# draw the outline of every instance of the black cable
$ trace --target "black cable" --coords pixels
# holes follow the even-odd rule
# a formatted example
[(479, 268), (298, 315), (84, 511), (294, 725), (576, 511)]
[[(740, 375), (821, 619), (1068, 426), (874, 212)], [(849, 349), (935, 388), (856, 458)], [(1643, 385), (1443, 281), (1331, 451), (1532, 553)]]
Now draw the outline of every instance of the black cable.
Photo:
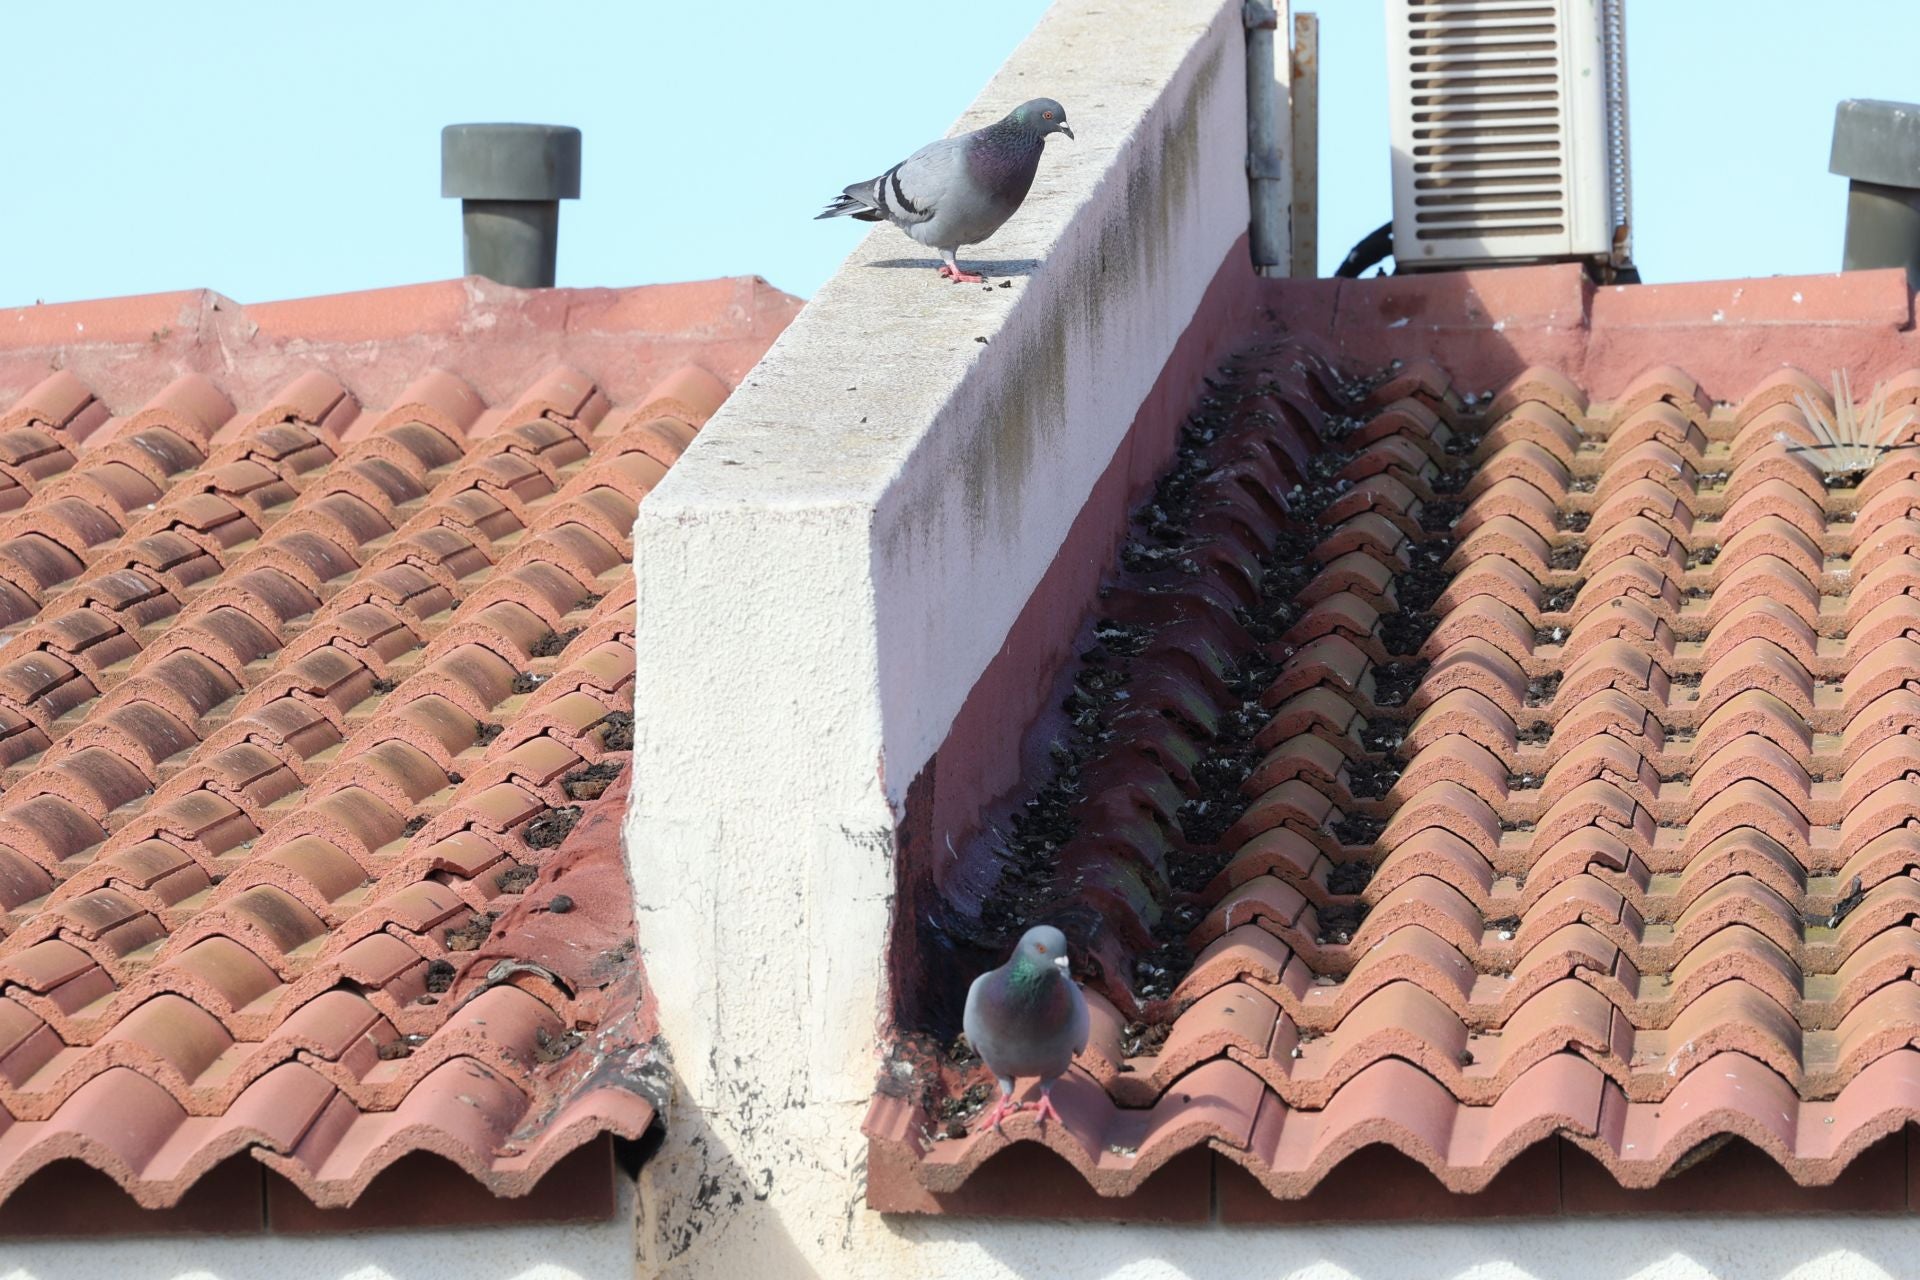
[(1393, 223), (1389, 221), (1370, 233), (1355, 245), (1334, 273), (1335, 278), (1359, 278), (1364, 271), (1393, 255)]

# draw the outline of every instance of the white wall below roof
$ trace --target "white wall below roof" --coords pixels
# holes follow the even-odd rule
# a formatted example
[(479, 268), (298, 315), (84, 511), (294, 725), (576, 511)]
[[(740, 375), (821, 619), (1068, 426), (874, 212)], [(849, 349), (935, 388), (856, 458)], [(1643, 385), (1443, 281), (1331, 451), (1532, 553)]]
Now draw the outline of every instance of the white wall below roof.
[(1743, 1280), (1851, 1280), (1869, 1277), (1910, 1277), (1920, 1272), (1920, 1219), (1909, 1217), (1813, 1217), (1792, 1218), (1642, 1218), (1324, 1227), (1135, 1227), (1099, 1224), (994, 1223), (959, 1219), (896, 1220), (891, 1225), (916, 1247), (912, 1263), (915, 1280), (1005, 1275), (1062, 1280), (1206, 1280), (1229, 1277), (1268, 1280), (1668, 1280), (1739, 1277)]
[[(1279, 1280), (1683, 1280), (1731, 1275), (1750, 1280), (1826, 1280), (1912, 1276), (1920, 1253), (1920, 1218), (1810, 1218), (1753, 1220), (1611, 1219), (1582, 1222), (1283, 1228), (1131, 1227), (1102, 1224), (1013, 1223), (962, 1219), (894, 1219), (884, 1253), (834, 1274), (911, 1276), (915, 1280), (1019, 1275), (1057, 1280), (1185, 1280), (1255, 1276)], [(319, 1238), (153, 1238), (0, 1244), (0, 1280), (388, 1280), (621, 1280), (633, 1274), (633, 1230), (623, 1221), (588, 1225), (367, 1234)], [(741, 1280), (763, 1280), (790, 1271), (756, 1267)], [(777, 1245), (766, 1254), (770, 1260), (793, 1254)]]
[(37, 1241), (0, 1241), (0, 1280), (334, 1280), (606, 1280), (631, 1276), (634, 1263), (634, 1189), (630, 1179), (616, 1178), (618, 1202), (614, 1217), (604, 1222), (408, 1231), (385, 1231), (324, 1236), (179, 1236)]

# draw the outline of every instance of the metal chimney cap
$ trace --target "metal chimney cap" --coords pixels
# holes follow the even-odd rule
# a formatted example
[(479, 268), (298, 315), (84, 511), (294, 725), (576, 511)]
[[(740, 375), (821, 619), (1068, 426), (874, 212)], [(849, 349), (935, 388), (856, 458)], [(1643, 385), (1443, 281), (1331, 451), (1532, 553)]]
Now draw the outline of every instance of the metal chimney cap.
[(1877, 100), (1844, 100), (1837, 106), (1829, 171), (1856, 181), (1906, 188), (1920, 188), (1920, 105)]
[(442, 132), (442, 197), (485, 200), (548, 201), (579, 198), (581, 169), (581, 130), (570, 126), (495, 123), (448, 125)]

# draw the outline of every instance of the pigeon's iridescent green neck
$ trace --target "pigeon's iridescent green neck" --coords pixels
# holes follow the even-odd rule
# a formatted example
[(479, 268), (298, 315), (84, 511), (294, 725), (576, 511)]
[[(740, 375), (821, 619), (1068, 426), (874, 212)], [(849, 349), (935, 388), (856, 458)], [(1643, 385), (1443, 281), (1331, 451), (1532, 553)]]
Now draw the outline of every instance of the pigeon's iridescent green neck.
[(1057, 966), (1050, 962), (1037, 960), (1023, 950), (1014, 956), (1008, 971), (1008, 986), (1024, 993), (1032, 993), (1044, 989), (1051, 975), (1058, 973)]

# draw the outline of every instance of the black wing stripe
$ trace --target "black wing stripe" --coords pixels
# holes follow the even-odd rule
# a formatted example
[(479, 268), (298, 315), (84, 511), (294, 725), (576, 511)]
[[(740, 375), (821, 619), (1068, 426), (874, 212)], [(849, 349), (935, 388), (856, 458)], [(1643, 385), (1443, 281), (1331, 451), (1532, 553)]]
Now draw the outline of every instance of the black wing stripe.
[(885, 177), (890, 180), (894, 196), (902, 208), (908, 213), (916, 217), (921, 216), (923, 211), (912, 203), (902, 189), (898, 175), (900, 166), (896, 165)]

